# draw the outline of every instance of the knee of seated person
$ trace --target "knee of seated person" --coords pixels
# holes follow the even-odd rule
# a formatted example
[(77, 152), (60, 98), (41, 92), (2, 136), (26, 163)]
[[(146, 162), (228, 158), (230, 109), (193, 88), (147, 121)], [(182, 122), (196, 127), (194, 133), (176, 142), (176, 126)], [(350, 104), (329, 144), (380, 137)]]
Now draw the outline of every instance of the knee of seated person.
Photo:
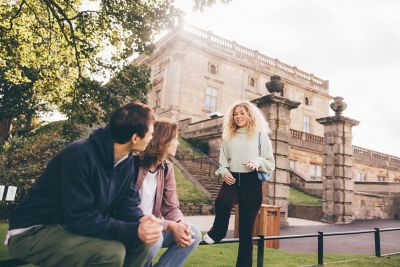
[(104, 246), (101, 252), (99, 252), (102, 258), (106, 259), (110, 261), (114, 262), (115, 266), (121, 266), (123, 265), (126, 254), (126, 249), (124, 245), (120, 242), (116, 241), (108, 241)]
[(150, 246), (150, 250), (158, 249), (156, 250), (158, 250), (162, 248), (163, 240), (164, 240), (163, 235), (161, 235), (158, 241), (151, 245)]
[(201, 233), (197, 226), (192, 224), (191, 225), (191, 229), (193, 234), (192, 237), (194, 240), (193, 244), (197, 245), (198, 244), (200, 243), (201, 239)]

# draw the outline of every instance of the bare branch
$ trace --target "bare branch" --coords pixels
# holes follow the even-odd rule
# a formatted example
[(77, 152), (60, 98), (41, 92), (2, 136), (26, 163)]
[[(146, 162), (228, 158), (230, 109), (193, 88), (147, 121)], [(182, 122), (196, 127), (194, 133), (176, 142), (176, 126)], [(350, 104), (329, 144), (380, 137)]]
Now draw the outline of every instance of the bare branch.
[(11, 30), (13, 26), (13, 20), (17, 18), (21, 12), (24, 4), (26, 4), (26, 2), (27, 1), (23, 0), (19, 6), (19, 7), (16, 13), (11, 18), (9, 21), (10, 25), (10, 27), (8, 28), (0, 26), (2, 28), (5, 30)]

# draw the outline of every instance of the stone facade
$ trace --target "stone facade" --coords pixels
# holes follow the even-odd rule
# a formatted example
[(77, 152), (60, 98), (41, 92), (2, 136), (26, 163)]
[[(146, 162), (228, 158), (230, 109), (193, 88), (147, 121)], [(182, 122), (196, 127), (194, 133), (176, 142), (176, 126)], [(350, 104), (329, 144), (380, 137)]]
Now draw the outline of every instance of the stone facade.
[(353, 199), (353, 210), (355, 219), (361, 220), (370, 219), (399, 219), (399, 215), (398, 205), (400, 197), (389, 196), (367, 193), (355, 192)]
[[(276, 175), (287, 182), (266, 189), (270, 196), (275, 196), (277, 191), (282, 199), (272, 197), (266, 200), (269, 204), (271, 200), (287, 202), (287, 185), (289, 181), (289, 168), (302, 179), (296, 179), (316, 194), (322, 194), (323, 185), (329, 192), (324, 196), (332, 199), (335, 204), (325, 206), (343, 213), (344, 217), (337, 220), (344, 223), (354, 216), (343, 211), (352, 204), (342, 199), (352, 199), (349, 195), (352, 187), (359, 188), (364, 192), (395, 195), (400, 191), (396, 182), (400, 181), (400, 158), (362, 148), (340, 143), (327, 148), (326, 144), (338, 137), (340, 125), (332, 126), (332, 129), (325, 129), (315, 119), (328, 116), (329, 103), (332, 98), (329, 94), (329, 83), (308, 73), (252, 50), (203, 30), (180, 25), (155, 44), (156, 48), (152, 56), (140, 55), (135, 62), (150, 64), (152, 71), (152, 79), (153, 88), (149, 95), (149, 101), (159, 117), (167, 117), (180, 121), (180, 131), (185, 138), (198, 138), (207, 140), (210, 146), (209, 154), (213, 159), (218, 158), (221, 141), (223, 114), (230, 105), (239, 100), (253, 100), (268, 94), (265, 84), (273, 74), (281, 76), (285, 86), (283, 96), (290, 101), (300, 103), (299, 107), (286, 114), (282, 122), (287, 132), (286, 146), (279, 146), (276, 152), (277, 166), (282, 165), (287, 170), (280, 173), (280, 166)], [(332, 180), (322, 183), (323, 176), (333, 172)], [(269, 118), (271, 128), (279, 129), (281, 125), (274, 125), (274, 120)], [(351, 133), (341, 137), (342, 141), (351, 139)], [(340, 168), (334, 166), (338, 162), (344, 162)], [(284, 218), (287, 218), (287, 209), (283, 208)], [(333, 155), (333, 159), (325, 159), (329, 153)], [(276, 143), (283, 143), (278, 138)], [(281, 203), (284, 208), (287, 203)]]
[(300, 102), (301, 106), (291, 113), (291, 128), (301, 131), (305, 130), (312, 134), (323, 136), (323, 127), (315, 122), (316, 118), (328, 115), (329, 102), (332, 98), (329, 94), (329, 83), (308, 73), (240, 45), (234, 42), (226, 40), (209, 32), (181, 24), (155, 44), (157, 48), (151, 56), (142, 55), (136, 59), (136, 62), (150, 64), (152, 71), (153, 88), (149, 96), (149, 102), (154, 108), (159, 117), (169, 117), (178, 121), (189, 117), (194, 122), (206, 119), (214, 112), (224, 113), (230, 105), (239, 100), (252, 100), (261, 96), (268, 94), (265, 84), (272, 75), (280, 75), (285, 85), (284, 96), (293, 101)]
[(359, 124), (359, 122), (337, 114), (337, 116), (321, 118), (316, 120), (324, 126), (324, 150), (323, 193), (323, 203), (324, 221), (336, 223), (349, 223), (354, 220), (353, 205), (354, 181), (352, 171), (353, 162), (352, 131), (352, 127)]

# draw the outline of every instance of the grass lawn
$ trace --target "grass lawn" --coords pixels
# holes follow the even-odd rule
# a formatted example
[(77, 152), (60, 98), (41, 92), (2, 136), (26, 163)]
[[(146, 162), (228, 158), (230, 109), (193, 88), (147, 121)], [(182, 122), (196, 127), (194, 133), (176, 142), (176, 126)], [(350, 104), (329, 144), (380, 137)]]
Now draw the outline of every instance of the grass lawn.
[(193, 149), (191, 145), (185, 140), (180, 136), (179, 135), (179, 139), (178, 139), (180, 144), (178, 148), (180, 150), (186, 153), (188, 153), (196, 158), (199, 157), (201, 157), (201, 154), (194, 150)]
[(200, 203), (205, 204), (211, 204), (211, 202), (208, 198), (199, 188), (195, 186), (191, 180), (185, 176), (183, 172), (178, 168), (175, 166), (174, 168), (176, 181), (177, 185), (177, 192), (179, 200), (185, 202), (190, 202), (200, 204)]
[(320, 199), (300, 191), (292, 187), (290, 187), (289, 204), (300, 205), (319, 206), (323, 205), (322, 204), (322, 200)]
[[(187, 267), (228, 267), (235, 265), (238, 244), (222, 244), (221, 245), (201, 246), (190, 256), (184, 266)], [(400, 266), (400, 255), (381, 258), (372, 257), (367, 255), (326, 255), (324, 258), (325, 263), (329, 266), (353, 267), (360, 266)], [(293, 253), (281, 250), (270, 249), (266, 249), (264, 257), (264, 266), (279, 266), (283, 267), (296, 266), (306, 266), (315, 265), (317, 261), (316, 254), (307, 254)], [(5, 246), (0, 245), (0, 259), (5, 259), (9, 258), (8, 252)], [(0, 240), (4, 240), (7, 229), (7, 224), (0, 224)], [(257, 247), (254, 247), (253, 267), (256, 265), (256, 255)], [(337, 262), (340, 261), (346, 261), (344, 262), (334, 264), (329, 262)], [(30, 267), (35, 265), (26, 265)]]

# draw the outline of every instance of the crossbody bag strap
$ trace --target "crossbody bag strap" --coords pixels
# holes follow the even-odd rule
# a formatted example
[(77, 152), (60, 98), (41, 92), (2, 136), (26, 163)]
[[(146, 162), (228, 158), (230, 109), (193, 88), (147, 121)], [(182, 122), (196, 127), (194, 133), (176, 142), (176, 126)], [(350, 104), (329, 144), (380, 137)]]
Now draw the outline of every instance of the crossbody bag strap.
[(258, 147), (259, 157), (261, 157), (261, 140), (260, 142), (261, 136), (261, 132), (259, 132), (258, 139)]

